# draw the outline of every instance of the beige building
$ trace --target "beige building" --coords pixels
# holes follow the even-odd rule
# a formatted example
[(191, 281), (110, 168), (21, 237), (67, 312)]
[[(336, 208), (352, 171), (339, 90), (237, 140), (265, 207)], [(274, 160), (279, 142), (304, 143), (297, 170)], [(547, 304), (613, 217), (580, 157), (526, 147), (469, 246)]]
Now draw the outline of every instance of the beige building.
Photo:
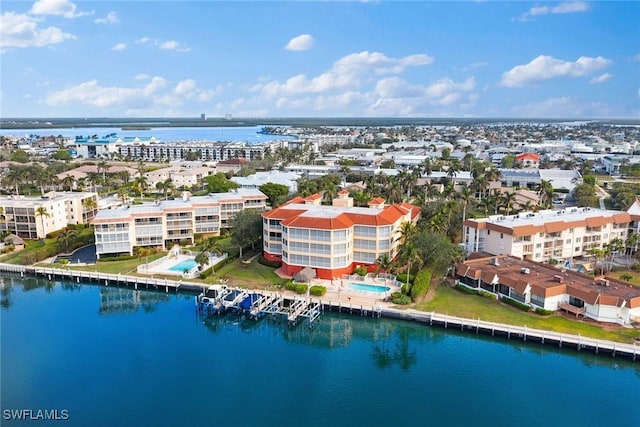
[[(15, 196), (0, 196), (0, 205), (2, 209), (0, 217), (0, 232), (9, 232), (25, 239), (34, 239), (43, 238), (48, 234), (63, 229), (69, 224), (86, 224), (97, 214), (97, 194), (88, 192), (50, 192), (41, 197)], [(87, 200), (94, 200), (88, 203)]]
[(221, 229), (230, 227), (231, 220), (244, 209), (266, 210), (266, 195), (255, 189), (239, 189), (226, 193), (215, 193), (205, 196), (189, 197), (186, 191), (182, 198), (173, 200), (160, 200), (154, 203), (127, 206), (116, 209), (100, 211), (93, 222), (95, 226), (96, 253), (98, 258), (108, 254), (133, 254), (134, 247), (157, 247), (166, 249), (176, 242), (187, 241), (194, 244), (195, 234), (219, 235)]
[(599, 248), (617, 238), (626, 240), (631, 219), (627, 212), (589, 208), (574, 208), (558, 210), (545, 210), (537, 212), (523, 212), (513, 215), (495, 215), (479, 219), (469, 219), (464, 222), (463, 244), (468, 253), (481, 252), (497, 255), (509, 255), (523, 259), (539, 262), (547, 262), (552, 259), (564, 261), (589, 254), (590, 249)]

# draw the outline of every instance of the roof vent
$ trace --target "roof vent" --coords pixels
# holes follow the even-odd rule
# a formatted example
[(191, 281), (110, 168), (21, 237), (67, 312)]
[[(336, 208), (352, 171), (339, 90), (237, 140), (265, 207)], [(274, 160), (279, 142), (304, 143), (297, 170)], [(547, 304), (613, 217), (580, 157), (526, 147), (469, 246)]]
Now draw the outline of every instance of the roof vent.
[(530, 269), (528, 268), (521, 268), (520, 271), (521, 274), (530, 274)]
[(495, 257), (493, 258), (491, 258), (490, 264), (495, 266), (499, 266), (500, 265), (499, 263), (499, 259)]

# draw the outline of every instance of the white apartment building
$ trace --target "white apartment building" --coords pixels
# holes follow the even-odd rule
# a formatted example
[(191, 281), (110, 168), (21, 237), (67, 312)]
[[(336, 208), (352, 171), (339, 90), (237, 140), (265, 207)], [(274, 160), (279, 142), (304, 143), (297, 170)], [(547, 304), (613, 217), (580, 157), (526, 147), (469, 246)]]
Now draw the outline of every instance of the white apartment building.
[[(24, 239), (40, 239), (45, 238), (47, 234), (63, 229), (69, 224), (86, 224), (97, 214), (97, 194), (90, 192), (50, 192), (42, 196), (37, 197), (21, 196), (0, 196), (0, 232), (7, 232), (15, 234)], [(94, 202), (87, 202), (90, 198)]]
[(165, 249), (173, 244), (185, 240), (192, 244), (196, 234), (219, 235), (221, 229), (230, 227), (231, 220), (243, 209), (257, 209), (263, 211), (266, 207), (267, 196), (255, 189), (237, 189), (227, 193), (213, 193), (206, 196), (189, 197), (186, 192), (181, 199), (171, 200), (160, 200), (154, 203), (127, 206), (117, 209), (100, 211), (93, 222), (95, 228), (96, 254), (99, 259), (103, 255), (128, 253), (132, 256), (134, 247), (149, 246)]
[(561, 210), (545, 210), (537, 212), (524, 212), (513, 215), (495, 215), (479, 219), (469, 219), (464, 222), (463, 244), (468, 253), (477, 252), (484, 252), (495, 255), (509, 255), (523, 259), (538, 262), (547, 262), (552, 259), (559, 261), (571, 260), (575, 257), (588, 255), (591, 248), (599, 248), (617, 238), (626, 240), (631, 219), (628, 212), (587, 208), (569, 208)]

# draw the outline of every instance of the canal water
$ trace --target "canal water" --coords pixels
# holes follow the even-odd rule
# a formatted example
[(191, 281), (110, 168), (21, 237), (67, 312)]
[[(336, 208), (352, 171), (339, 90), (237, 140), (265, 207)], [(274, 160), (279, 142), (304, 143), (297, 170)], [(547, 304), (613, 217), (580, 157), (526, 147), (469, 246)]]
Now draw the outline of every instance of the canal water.
[(14, 277), (1, 275), (1, 401), (3, 426), (33, 424), (7, 419), (8, 411), (28, 409), (34, 417), (39, 410), (67, 411), (68, 421), (38, 421), (36, 425), (111, 426), (163, 425), (168, 426), (325, 426), (391, 426), (533, 426), (548, 425), (591, 426), (640, 425), (640, 363), (585, 352), (457, 332), (408, 322), (325, 313), (312, 330), (301, 324), (293, 328), (275, 320), (248, 321), (232, 315), (205, 317), (196, 314), (193, 296)]

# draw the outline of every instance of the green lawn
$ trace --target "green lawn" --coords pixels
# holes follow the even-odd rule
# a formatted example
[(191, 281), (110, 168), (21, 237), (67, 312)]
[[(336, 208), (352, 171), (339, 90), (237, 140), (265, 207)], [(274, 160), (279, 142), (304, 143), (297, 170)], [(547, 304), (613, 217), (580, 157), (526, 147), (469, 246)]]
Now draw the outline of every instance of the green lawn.
[(595, 325), (589, 321), (573, 320), (560, 315), (542, 316), (531, 313), (525, 313), (516, 309), (476, 295), (470, 295), (464, 294), (441, 284), (436, 291), (436, 296), (429, 302), (417, 304), (415, 308), (424, 311), (433, 311), (448, 315), (527, 327), (554, 331), (564, 333), (578, 334), (594, 338), (622, 342), (631, 342), (635, 339), (640, 338), (640, 330), (618, 327), (608, 329)]
[(632, 277), (627, 283), (637, 287), (640, 287), (640, 274), (636, 272), (629, 270), (620, 271), (622, 270), (616, 270), (618, 271), (606, 273), (608, 274), (606, 275), (613, 277), (622, 281), (624, 281), (621, 277), (622, 275), (627, 274), (631, 275)]
[(215, 274), (204, 280), (208, 283), (215, 283), (219, 278), (224, 277), (232, 279), (231, 285), (256, 288), (267, 288), (271, 286), (280, 286), (285, 284), (286, 280), (281, 278), (274, 273), (275, 269), (258, 263), (255, 257), (248, 265), (237, 259), (222, 267), (215, 270)]
[[(69, 264), (54, 264), (44, 263), (38, 264), (38, 266), (60, 268), (64, 269), (69, 268), (73, 270), (80, 270), (105, 273), (119, 274), (117, 273), (126, 274), (135, 274), (137, 266), (147, 262), (146, 258), (139, 259), (137, 258), (120, 261), (99, 262), (95, 265), (81, 266), (76, 266)], [(148, 256), (148, 262), (150, 262), (166, 255), (166, 252), (161, 252)]]

